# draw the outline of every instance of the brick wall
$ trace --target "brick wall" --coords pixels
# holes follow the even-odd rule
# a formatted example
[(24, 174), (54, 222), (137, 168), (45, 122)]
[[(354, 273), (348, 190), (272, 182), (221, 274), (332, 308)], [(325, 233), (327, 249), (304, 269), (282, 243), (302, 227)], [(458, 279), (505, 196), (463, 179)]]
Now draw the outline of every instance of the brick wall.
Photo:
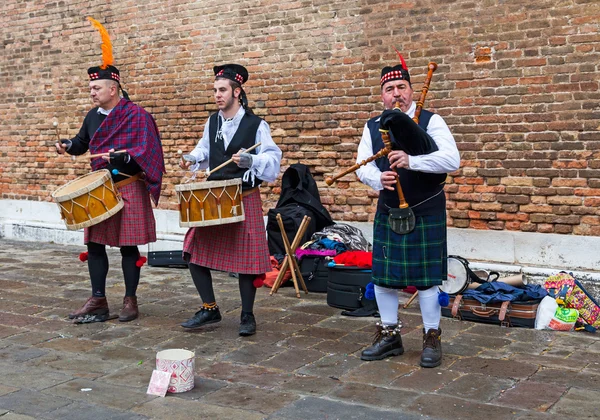
[[(65, 182), (89, 171), (87, 160), (57, 157), (51, 149), (56, 137), (52, 123), (57, 120), (62, 138), (75, 135), (89, 106), (86, 68), (100, 63), (99, 35), (84, 18), (89, 15), (104, 23), (113, 39), (115, 59), (131, 97), (154, 115), (161, 130), (168, 172), (159, 208), (176, 209), (175, 187), (185, 174), (177, 168), (177, 149), (190, 150), (201, 135), (207, 116), (216, 109), (212, 99), (212, 67), (215, 63), (238, 62), (246, 65), (252, 74), (246, 90), (256, 113), (265, 118), (284, 153), (282, 171), (295, 161), (309, 165), (320, 186), (321, 197), (336, 220), (372, 221), (376, 195), (350, 174), (333, 187), (326, 187), (323, 178), (352, 165), (365, 120), (381, 110), (378, 81), (382, 65), (398, 62), (392, 46), (396, 46), (407, 59), (416, 92), (420, 90), (428, 61), (438, 62), (426, 107), (442, 115), (455, 135), (462, 158), (462, 168), (451, 176), (447, 187), (449, 224), (456, 227), (600, 236), (600, 111), (599, 107), (600, 3), (593, 0), (533, 1), (475, 1), (283, 0), (243, 1), (221, 6), (220, 1), (146, 0), (109, 2), (5, 0), (1, 7), (0, 108), (0, 191), (3, 199), (51, 200), (50, 193)], [(273, 207), (279, 195), (279, 181), (262, 188), (265, 209)]]

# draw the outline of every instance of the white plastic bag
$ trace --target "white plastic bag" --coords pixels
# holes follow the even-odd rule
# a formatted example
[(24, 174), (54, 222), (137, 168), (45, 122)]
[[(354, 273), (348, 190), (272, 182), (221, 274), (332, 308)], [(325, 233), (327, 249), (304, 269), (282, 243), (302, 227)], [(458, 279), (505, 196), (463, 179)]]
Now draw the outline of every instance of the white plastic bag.
[(549, 328), (549, 325), (554, 316), (557, 309), (558, 309), (558, 305), (555, 299), (549, 296), (545, 296), (542, 300), (538, 306), (535, 323), (535, 329), (541, 330)]

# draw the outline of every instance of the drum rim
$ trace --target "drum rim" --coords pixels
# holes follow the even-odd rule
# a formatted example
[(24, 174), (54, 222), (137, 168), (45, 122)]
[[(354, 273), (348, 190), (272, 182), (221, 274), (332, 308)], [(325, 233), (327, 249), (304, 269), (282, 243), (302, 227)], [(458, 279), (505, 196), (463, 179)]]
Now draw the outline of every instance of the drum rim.
[(104, 221), (111, 217), (120, 211), (124, 206), (124, 201), (119, 198), (116, 205), (110, 209), (106, 212), (100, 215), (93, 218), (77, 224), (68, 224), (65, 219), (65, 224), (68, 230), (77, 230), (95, 225)]
[(202, 181), (190, 183), (183, 184), (179, 184), (175, 186), (175, 191), (189, 191), (199, 189), (205, 189), (213, 187), (224, 187), (236, 185), (242, 185), (242, 178), (234, 178), (232, 179), (224, 180), (220, 180)]
[[(66, 184), (60, 187), (52, 193), (52, 198), (57, 202), (62, 202), (73, 198), (79, 196), (83, 193), (89, 192), (98, 187), (106, 183), (106, 181), (110, 181), (111, 186), (113, 186), (113, 191), (116, 191), (114, 187), (110, 173), (107, 169), (102, 169), (80, 176), (70, 181)], [(62, 195), (58, 194), (60, 193), (69, 186), (88, 177), (97, 176), (101, 174), (98, 178), (89, 184), (74, 191)]]
[(240, 216), (236, 216), (227, 218), (223, 218), (200, 221), (182, 222), (180, 219), (179, 223), (180, 227), (206, 227), (210, 226), (223, 225), (232, 223), (236, 223), (245, 221), (245, 213)]
[(447, 280), (444, 282), (439, 286), (440, 290), (446, 293), (453, 295), (459, 294), (465, 291), (468, 287), (470, 283), (466, 269), (463, 264), (459, 259), (449, 256), (448, 258), (447, 256), (448, 262), (448, 270), (449, 272), (450, 264), (450, 260), (452, 260), (457, 261), (460, 265), (460, 266), (464, 268), (465, 274), (465, 279), (464, 283), (461, 287), (461, 288), (456, 291), (451, 291), (447, 290), (446, 285)]

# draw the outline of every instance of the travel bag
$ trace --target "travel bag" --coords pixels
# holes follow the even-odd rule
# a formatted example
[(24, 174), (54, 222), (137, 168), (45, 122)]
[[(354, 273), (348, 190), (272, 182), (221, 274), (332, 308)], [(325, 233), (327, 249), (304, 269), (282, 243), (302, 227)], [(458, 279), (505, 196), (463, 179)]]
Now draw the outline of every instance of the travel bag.
[(493, 324), (508, 327), (517, 327), (534, 328), (537, 311), (541, 299), (526, 301), (513, 301), (497, 302), (484, 304), (474, 299), (464, 299), (462, 295), (451, 296), (448, 306), (442, 307), (442, 316), (463, 320)]
[(329, 267), (327, 289), (327, 304), (332, 307), (349, 310), (354, 310), (364, 306), (364, 294), (366, 286), (371, 280), (371, 270), (359, 267), (341, 266)]
[(328, 261), (322, 256), (303, 256), (299, 265), (300, 271), (305, 282), (308, 291), (311, 292), (323, 293), (327, 292), (329, 273), (327, 265)]

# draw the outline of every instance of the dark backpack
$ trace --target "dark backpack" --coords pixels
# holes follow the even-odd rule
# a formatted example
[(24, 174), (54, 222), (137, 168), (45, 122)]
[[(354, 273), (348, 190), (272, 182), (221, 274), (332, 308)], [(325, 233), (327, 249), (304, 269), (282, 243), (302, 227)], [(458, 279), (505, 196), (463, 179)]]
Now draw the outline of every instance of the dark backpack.
[(334, 223), (326, 209), (322, 205), (316, 183), (307, 166), (302, 164), (292, 164), (284, 173), (282, 179), (282, 187), (280, 197), (275, 208), (268, 211), (267, 220), (267, 230), (269, 250), (271, 255), (286, 253), (278, 224), (276, 218), (277, 213), (281, 214), (286, 234), (291, 245), (298, 230), (304, 216), (309, 216), (311, 220), (299, 245), (303, 244), (309, 240), (314, 233)]
[(312, 234), (316, 232), (316, 221), (312, 211), (296, 203), (290, 203), (281, 207), (269, 210), (267, 217), (267, 230), (269, 251), (271, 255), (280, 254), (286, 254), (283, 240), (279, 226), (276, 218), (277, 214), (281, 214), (283, 225), (290, 244), (291, 245), (305, 215), (312, 218), (299, 244), (301, 245), (311, 239)]

